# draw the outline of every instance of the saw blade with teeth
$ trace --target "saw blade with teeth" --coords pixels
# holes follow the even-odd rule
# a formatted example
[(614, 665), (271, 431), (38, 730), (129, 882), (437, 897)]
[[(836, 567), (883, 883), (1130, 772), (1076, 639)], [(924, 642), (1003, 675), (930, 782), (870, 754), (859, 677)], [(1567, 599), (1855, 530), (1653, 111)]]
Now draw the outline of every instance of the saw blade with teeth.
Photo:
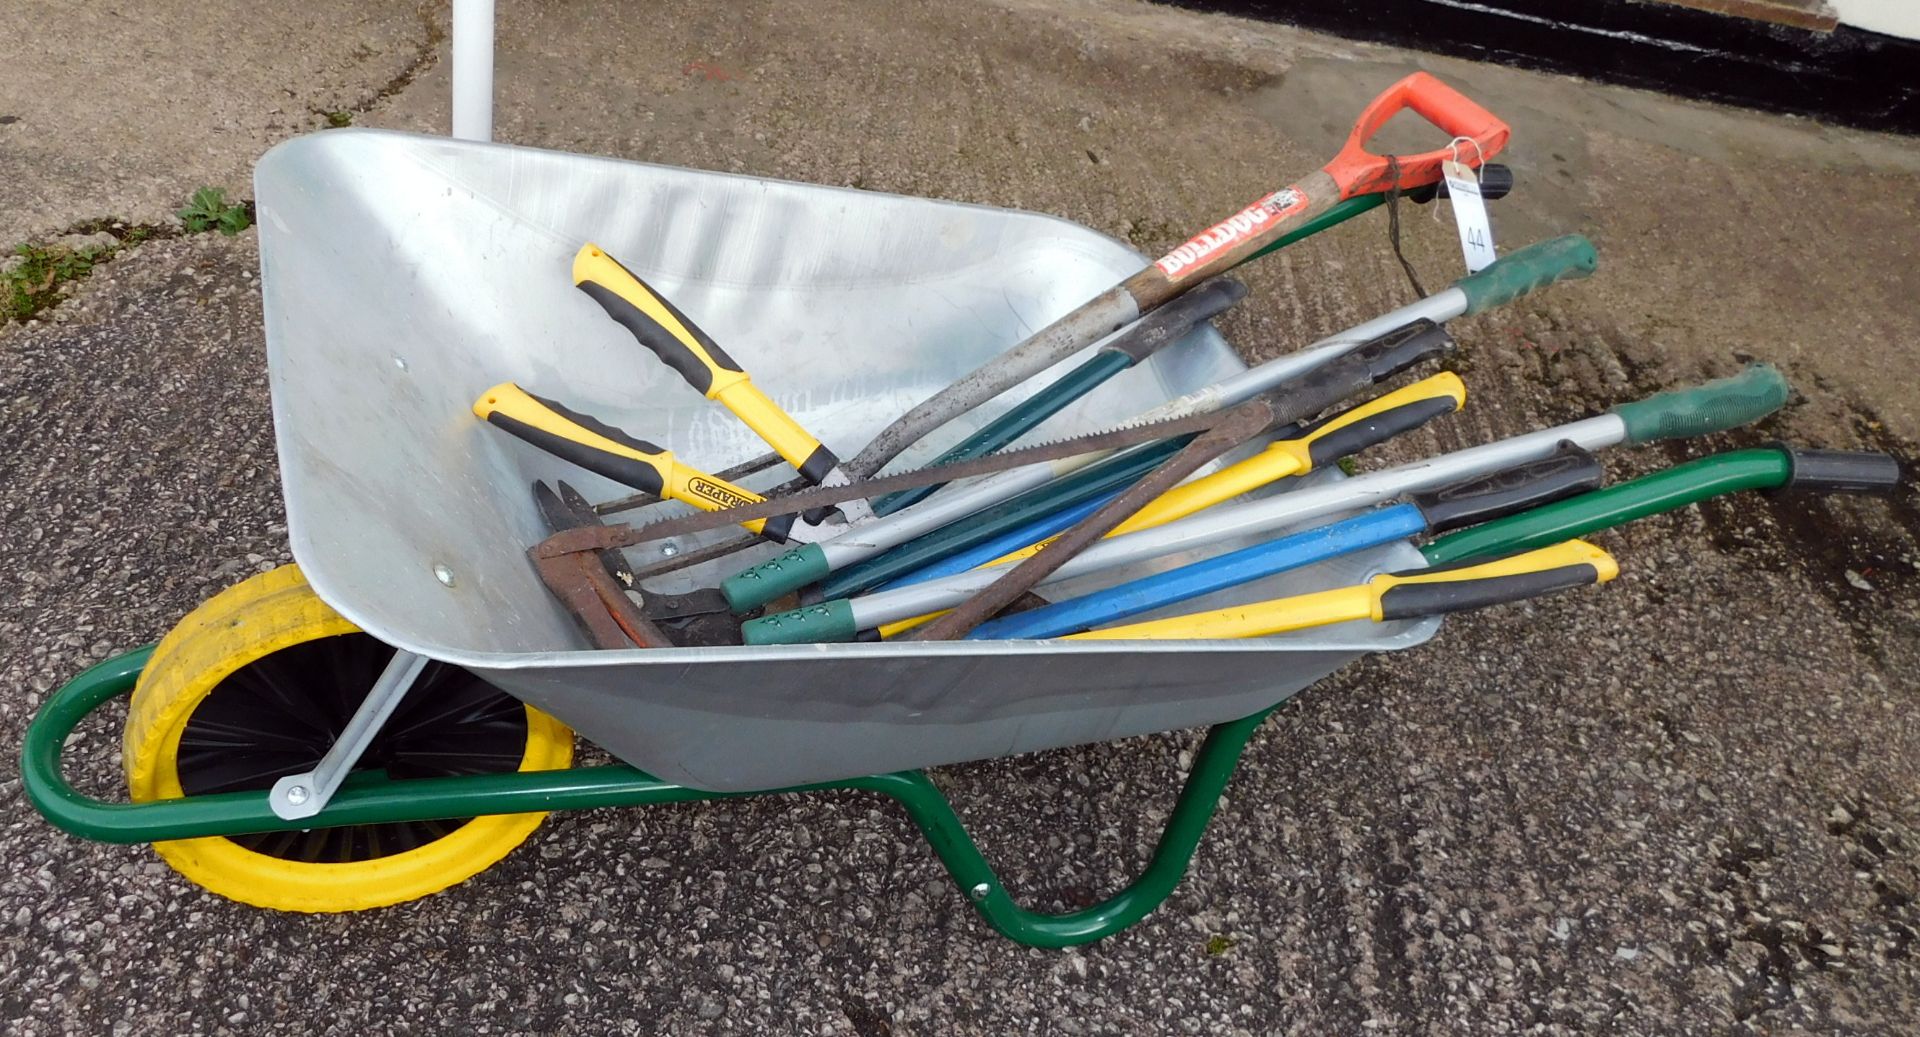
[(1126, 424), (1099, 432), (1042, 443), (962, 461), (833, 486), (816, 487), (725, 510), (698, 512), (637, 527), (617, 525), (574, 529), (559, 533), (533, 548), (536, 556), (547, 557), (579, 551), (629, 546), (736, 525), (746, 521), (802, 512), (855, 499), (868, 499), (899, 491), (963, 480), (1092, 453), (1102, 453), (1183, 436), (1199, 435), (1224, 419), (1222, 410), (1159, 420)]

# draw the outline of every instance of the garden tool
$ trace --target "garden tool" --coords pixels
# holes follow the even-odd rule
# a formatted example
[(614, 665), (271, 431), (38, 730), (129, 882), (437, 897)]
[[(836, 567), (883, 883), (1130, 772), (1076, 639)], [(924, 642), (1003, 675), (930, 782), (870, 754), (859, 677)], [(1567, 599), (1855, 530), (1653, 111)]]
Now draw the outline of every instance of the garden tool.
[[(640, 613), (668, 641), (664, 644), (640, 644), (639, 647), (706, 646), (741, 643), (738, 622), (718, 590), (704, 589), (682, 594), (664, 594), (640, 588), (624, 557), (616, 549), (595, 552), (601, 564), (626, 596), (639, 598)], [(538, 480), (532, 485), (536, 505), (552, 532), (603, 524), (581, 493), (564, 481), (557, 482), (557, 491)], [(588, 601), (584, 595), (564, 588), (552, 588), (563, 602)], [(594, 633), (594, 622), (582, 618), (590, 634)], [(594, 580), (595, 600), (601, 600), (597, 589), (604, 585)]]
[[(1278, 386), (1386, 334), (1419, 321), (1443, 322), (1457, 316), (1478, 314), (1558, 281), (1589, 276), (1598, 265), (1592, 245), (1580, 235), (1568, 235), (1522, 248), (1418, 302), (1397, 309), (1292, 353), (1162, 404), (1134, 419), (1143, 422), (1216, 410)], [(1101, 459), (1092, 454), (953, 487), (911, 508), (864, 524), (815, 545), (787, 551), (743, 574), (731, 588), (728, 596), (738, 604), (768, 602), (840, 570), (1052, 481)], [(918, 568), (944, 555), (936, 554), (903, 566), (887, 576), (863, 582), (869, 588)], [(846, 596), (844, 592), (823, 594), (829, 598)]]
[(1383, 574), (1353, 586), (1070, 635), (1069, 639), (1140, 640), (1167, 639), (1200, 640), (1257, 637), (1354, 620), (1381, 622), (1452, 613), (1518, 601), (1588, 585), (1610, 582), (1619, 572), (1610, 554), (1584, 541), (1574, 540), (1498, 560)]
[[(715, 511), (760, 501), (760, 496), (678, 461), (671, 452), (554, 401), (535, 396), (509, 381), (495, 386), (479, 396), (473, 405), (474, 414), (528, 443), (597, 474), (651, 494), (688, 503), (704, 511)], [(755, 518), (740, 523), (750, 531), (777, 540), (817, 535), (814, 528), (791, 522), (792, 515), (783, 513), (772, 521)]]
[(972, 631), (971, 639), (1042, 639), (1067, 635), (1342, 555), (1419, 535), (1458, 529), (1515, 513), (1599, 487), (1605, 475), (1594, 455), (1570, 443), (1551, 456), (1408, 497), (1399, 503), (1063, 601), (993, 619)]
[[(1416, 72), (1389, 87), (1362, 110), (1342, 150), (1318, 172), (1262, 197), (1051, 324), (909, 411), (877, 436), (848, 465), (855, 475), (869, 476), (927, 433), (1082, 349), (1113, 330), (1166, 303), (1197, 284), (1252, 258), (1268, 245), (1345, 200), (1386, 191), (1415, 189), (1441, 180), (1441, 163), (1459, 154), (1476, 167), (1497, 154), (1508, 140), (1508, 125), (1428, 73)], [(1410, 108), (1454, 139), (1472, 141), (1472, 149), (1449, 147), (1407, 157), (1379, 156), (1366, 151), (1367, 141), (1396, 114)]]
[[(591, 242), (576, 253), (572, 273), (576, 285), (697, 391), (725, 406), (797, 470), (802, 480), (819, 485), (842, 485), (848, 480), (837, 456), (754, 384), (748, 373), (695, 324), (657, 292)], [(853, 498), (837, 506), (847, 519), (856, 521), (873, 516), (865, 501)], [(803, 515), (805, 522), (818, 525), (829, 513), (820, 509)]]
[[(1213, 318), (1245, 297), (1247, 287), (1236, 279), (1216, 278), (1145, 316), (1111, 338), (1086, 361), (941, 454), (931, 464), (943, 464), (988, 454), (1010, 443), (1113, 376), (1140, 363), (1161, 348), (1184, 337), (1192, 328)], [(915, 503), (941, 489), (938, 485), (885, 496), (873, 502), (874, 513), (883, 516)]]
[[(1303, 474), (1314, 468), (1365, 450), (1463, 405), (1466, 389), (1456, 374), (1444, 372), (1302, 428), (1296, 434), (1275, 440), (1259, 453), (1216, 472), (1170, 489), (1132, 514), (1103, 536), (1112, 537), (1164, 524), (1287, 477)], [(982, 563), (986, 567), (1016, 562), (1056, 545), (1057, 536), (1043, 539)], [(880, 634), (890, 638), (927, 620), (927, 616), (881, 627)], [(897, 582), (902, 585), (923, 581), (917, 573)]]
[[(1702, 435), (1756, 421), (1784, 405), (1790, 391), (1785, 379), (1770, 365), (1754, 364), (1739, 375), (1617, 406), (1605, 414), (1314, 488), (1211, 509), (1170, 524), (1092, 545), (1058, 569), (1055, 580), (1147, 560), (1172, 552), (1305, 523), (1549, 455), (1565, 440), (1589, 450), (1625, 443), (1637, 445), (1658, 440)], [(971, 571), (849, 600), (829, 601), (754, 621), (757, 635), (780, 641), (791, 635), (807, 640), (849, 640), (860, 630), (952, 607), (1000, 577), (1002, 567)]]
[[(1112, 477), (1127, 471), (1141, 471), (1140, 462), (1165, 447), (1149, 447), (1099, 461), (998, 506), (960, 520), (859, 565), (833, 574), (820, 583), (823, 598), (847, 597), (884, 584), (898, 583), (929, 566), (960, 572), (1055, 535), (1078, 519), (1064, 522), (1055, 513), (1065, 507), (1081, 513), (1096, 486), (1130, 486), (1133, 478), (1114, 484)], [(1454, 343), (1445, 330), (1422, 321), (1390, 332), (1271, 391), (1287, 395), (1290, 412), (1297, 418), (1310, 418), (1353, 395), (1424, 362), (1450, 354)], [(750, 576), (723, 581), (722, 588), (737, 605), (751, 605), (757, 597), (745, 594)], [(955, 568), (947, 563), (964, 555), (973, 563)], [(1001, 545), (992, 555), (978, 554), (988, 542)], [(784, 552), (773, 560), (778, 565), (796, 552)], [(838, 550), (823, 550), (820, 554), (831, 558)], [(839, 548), (837, 542), (821, 548)]]

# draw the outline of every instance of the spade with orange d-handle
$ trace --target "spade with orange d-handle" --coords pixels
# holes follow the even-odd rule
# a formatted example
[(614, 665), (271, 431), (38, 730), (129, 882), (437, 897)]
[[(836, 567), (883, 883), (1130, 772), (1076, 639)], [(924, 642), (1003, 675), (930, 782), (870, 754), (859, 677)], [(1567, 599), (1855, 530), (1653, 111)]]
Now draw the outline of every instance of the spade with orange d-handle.
[[(1361, 111), (1342, 150), (1318, 171), (1261, 197), (947, 386), (892, 423), (847, 463), (852, 475), (869, 476), (930, 432), (1213, 277), (1259, 255), (1347, 199), (1393, 190), (1413, 190), (1440, 181), (1442, 163), (1452, 157), (1471, 167), (1481, 166), (1504, 147), (1510, 134), (1508, 124), (1428, 73), (1416, 72), (1391, 85)], [(1398, 113), (1409, 108), (1454, 139), (1448, 147), (1410, 156), (1383, 156), (1367, 151), (1367, 141)]]
[[(596, 245), (588, 243), (577, 252), (571, 269), (575, 284), (695, 390), (728, 408), (810, 483), (829, 487), (848, 481), (837, 456), (754, 384), (749, 374), (709, 336), (664, 297)], [(872, 517), (866, 501), (845, 501), (837, 508), (850, 522)], [(804, 516), (805, 523), (818, 524), (834, 509), (820, 509)]]

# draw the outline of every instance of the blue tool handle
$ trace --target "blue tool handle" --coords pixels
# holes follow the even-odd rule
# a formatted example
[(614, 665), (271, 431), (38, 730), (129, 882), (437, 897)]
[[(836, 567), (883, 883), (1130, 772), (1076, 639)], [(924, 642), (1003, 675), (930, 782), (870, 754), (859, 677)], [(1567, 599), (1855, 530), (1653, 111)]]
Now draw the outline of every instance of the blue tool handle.
[(1033, 545), (1067, 530), (1118, 496), (1121, 491), (1115, 491), (1047, 516), (967, 550), (940, 560), (881, 586), (878, 590), (886, 590), (971, 570), (1013, 552)]
[(1136, 447), (1101, 460), (988, 509), (963, 518), (849, 568), (835, 572), (819, 584), (821, 600), (854, 597), (936, 561), (1022, 527), (1036, 517), (1082, 503), (1090, 498), (1131, 485), (1181, 449), (1193, 436), (1181, 436)]
[(1363, 514), (1044, 607), (1009, 615), (980, 625), (968, 635), (968, 639), (1040, 639), (1064, 636), (1292, 569), (1419, 534), (1426, 528), (1423, 513), (1414, 505), (1401, 503)]

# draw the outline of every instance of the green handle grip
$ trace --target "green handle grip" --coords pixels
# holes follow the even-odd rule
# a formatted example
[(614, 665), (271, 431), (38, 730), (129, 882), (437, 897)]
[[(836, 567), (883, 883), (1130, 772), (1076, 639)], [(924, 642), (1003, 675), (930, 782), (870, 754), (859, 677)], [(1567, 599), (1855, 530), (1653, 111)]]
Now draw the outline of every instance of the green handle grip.
[(829, 561), (819, 544), (810, 543), (781, 554), (726, 578), (720, 585), (720, 590), (734, 612), (745, 612), (824, 578), (831, 573)]
[(837, 599), (746, 622), (741, 625), (743, 643), (750, 646), (761, 645), (852, 642), (858, 632), (851, 602), (845, 599)]
[(1506, 255), (1479, 272), (1460, 279), (1455, 284), (1467, 297), (1466, 315), (1473, 315), (1513, 301), (1531, 292), (1561, 280), (1588, 277), (1597, 269), (1597, 252), (1585, 236), (1574, 234), (1536, 243)]
[(1357, 196), (1343, 200), (1252, 254), (1235, 266), (1241, 265), (1264, 256), (1351, 219), (1383, 204), (1386, 195), (1380, 193)]
[(1664, 439), (1690, 437), (1742, 426), (1774, 412), (1784, 405), (1792, 392), (1783, 375), (1771, 364), (1755, 363), (1738, 375), (1712, 381), (1690, 389), (1670, 391), (1609, 409), (1625, 424), (1627, 443), (1638, 444)]

